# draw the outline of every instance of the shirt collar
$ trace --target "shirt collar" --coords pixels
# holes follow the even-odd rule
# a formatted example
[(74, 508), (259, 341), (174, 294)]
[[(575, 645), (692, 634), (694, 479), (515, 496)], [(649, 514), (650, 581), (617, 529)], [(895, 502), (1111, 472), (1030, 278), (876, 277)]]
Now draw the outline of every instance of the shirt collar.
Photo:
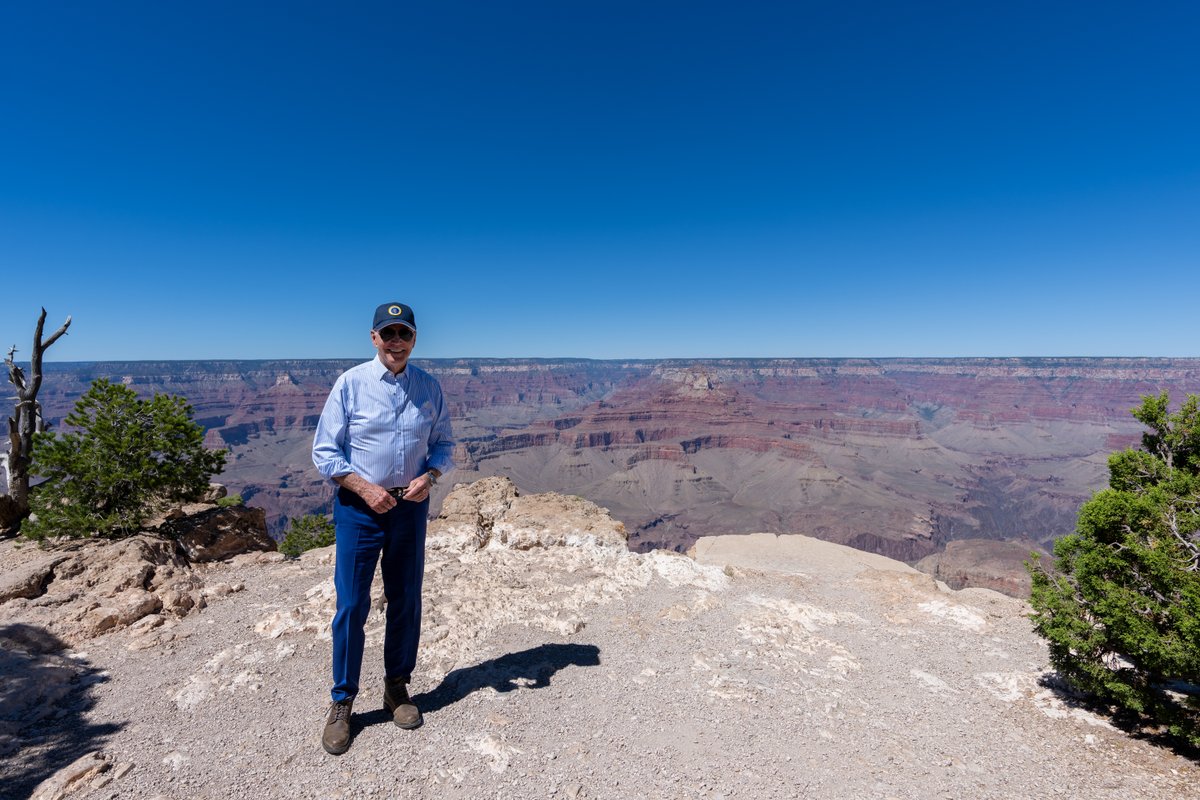
[(384, 366), (379, 356), (377, 356), (372, 360), (374, 375), (377, 380), (382, 380), (397, 381), (407, 383), (408, 373), (408, 364), (403, 372), (395, 376)]

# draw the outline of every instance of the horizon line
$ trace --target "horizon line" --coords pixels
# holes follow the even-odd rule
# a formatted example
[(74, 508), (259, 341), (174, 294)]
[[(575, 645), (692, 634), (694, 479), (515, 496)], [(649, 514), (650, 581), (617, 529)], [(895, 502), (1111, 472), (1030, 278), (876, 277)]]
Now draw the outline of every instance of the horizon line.
[[(428, 362), (605, 362), (613, 363), (698, 362), (800, 361), (809, 362), (950, 361), (1160, 361), (1165, 362), (1200, 361), (1200, 356), (1170, 356), (1140, 355), (1136, 356), (1030, 355), (943, 356), (938, 355), (900, 356), (848, 356), (695, 356), (621, 357), (561, 356), (441, 356), (415, 357), (409, 360), (415, 363)], [(230, 362), (235, 363), (297, 361), (335, 361), (362, 362), (370, 359), (361, 355), (341, 357), (214, 357), (192, 358), (119, 358), (76, 360), (43, 360), (43, 367), (105, 364)], [(18, 365), (31, 362), (17, 360)]]

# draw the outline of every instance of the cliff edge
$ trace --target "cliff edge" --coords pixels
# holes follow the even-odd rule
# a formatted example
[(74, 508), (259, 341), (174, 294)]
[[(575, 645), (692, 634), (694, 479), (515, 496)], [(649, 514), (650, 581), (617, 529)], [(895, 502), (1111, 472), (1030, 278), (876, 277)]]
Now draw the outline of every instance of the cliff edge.
[(173, 620), (169, 638), (124, 627), (68, 643), (35, 624), (5, 623), (3, 709), (15, 709), (14, 696), (32, 697), (19, 718), (7, 717), (0, 785), (14, 797), (127, 798), (335, 797), (664, 798), (1015, 798), (1019, 797), (1176, 798), (1190, 796), (1200, 774), (1193, 762), (1127, 735), (1074, 704), (1048, 677), (1045, 649), (1031, 631), (1023, 602), (985, 589), (953, 591), (899, 562), (804, 537), (763, 534), (698, 540), (693, 558), (669, 552), (631, 553), (623, 527), (587, 500), (551, 494), (523, 496), (501, 478), (457, 488), (429, 535), (421, 654), (412, 689), (426, 721), (417, 731), (397, 730), (382, 707), (382, 597), (372, 612), (351, 750), (339, 759), (322, 752), (319, 742), (329, 683), (332, 550), (311, 551), (296, 561), (238, 558), (206, 567), (205, 584), (237, 586), (240, 591), (210, 594), (206, 607)]

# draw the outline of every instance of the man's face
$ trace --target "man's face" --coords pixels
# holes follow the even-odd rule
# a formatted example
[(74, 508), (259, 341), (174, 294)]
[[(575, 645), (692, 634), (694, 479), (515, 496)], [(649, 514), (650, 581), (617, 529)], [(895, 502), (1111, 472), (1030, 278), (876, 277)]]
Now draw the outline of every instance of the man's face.
[(380, 359), (384, 366), (394, 374), (398, 374), (406, 367), (407, 361), (415, 343), (416, 333), (404, 325), (396, 324), (371, 333), (371, 337)]

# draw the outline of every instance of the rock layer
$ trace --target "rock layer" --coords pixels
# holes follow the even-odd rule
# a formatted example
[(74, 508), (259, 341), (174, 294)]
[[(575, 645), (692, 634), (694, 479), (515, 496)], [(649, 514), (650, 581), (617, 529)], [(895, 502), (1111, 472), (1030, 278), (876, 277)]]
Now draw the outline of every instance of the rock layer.
[[(1105, 456), (1114, 449), (1138, 443), (1140, 427), (1128, 413), (1142, 394), (1200, 392), (1200, 359), (788, 359), (682, 361), (480, 360), (422, 361), (443, 382), (458, 438), (459, 481), (506, 475), (531, 491), (586, 495), (626, 524), (634, 549), (686, 549), (698, 536), (751, 530), (803, 534), (870, 550), (912, 563), (959, 539), (1027, 540), (1042, 548), (1073, 527), (1079, 504), (1105, 483)], [(291, 517), (329, 510), (330, 488), (313, 470), (310, 459), (312, 429), (332, 382), (352, 361), (279, 361), (271, 362), (160, 362), (53, 365), (44, 388), (47, 419), (56, 422), (93, 377), (110, 377), (143, 392), (167, 391), (188, 397), (208, 432), (208, 443), (231, 449), (224, 480), (267, 515), (268, 527), (277, 534)], [(434, 508), (449, 489), (438, 487)]]

